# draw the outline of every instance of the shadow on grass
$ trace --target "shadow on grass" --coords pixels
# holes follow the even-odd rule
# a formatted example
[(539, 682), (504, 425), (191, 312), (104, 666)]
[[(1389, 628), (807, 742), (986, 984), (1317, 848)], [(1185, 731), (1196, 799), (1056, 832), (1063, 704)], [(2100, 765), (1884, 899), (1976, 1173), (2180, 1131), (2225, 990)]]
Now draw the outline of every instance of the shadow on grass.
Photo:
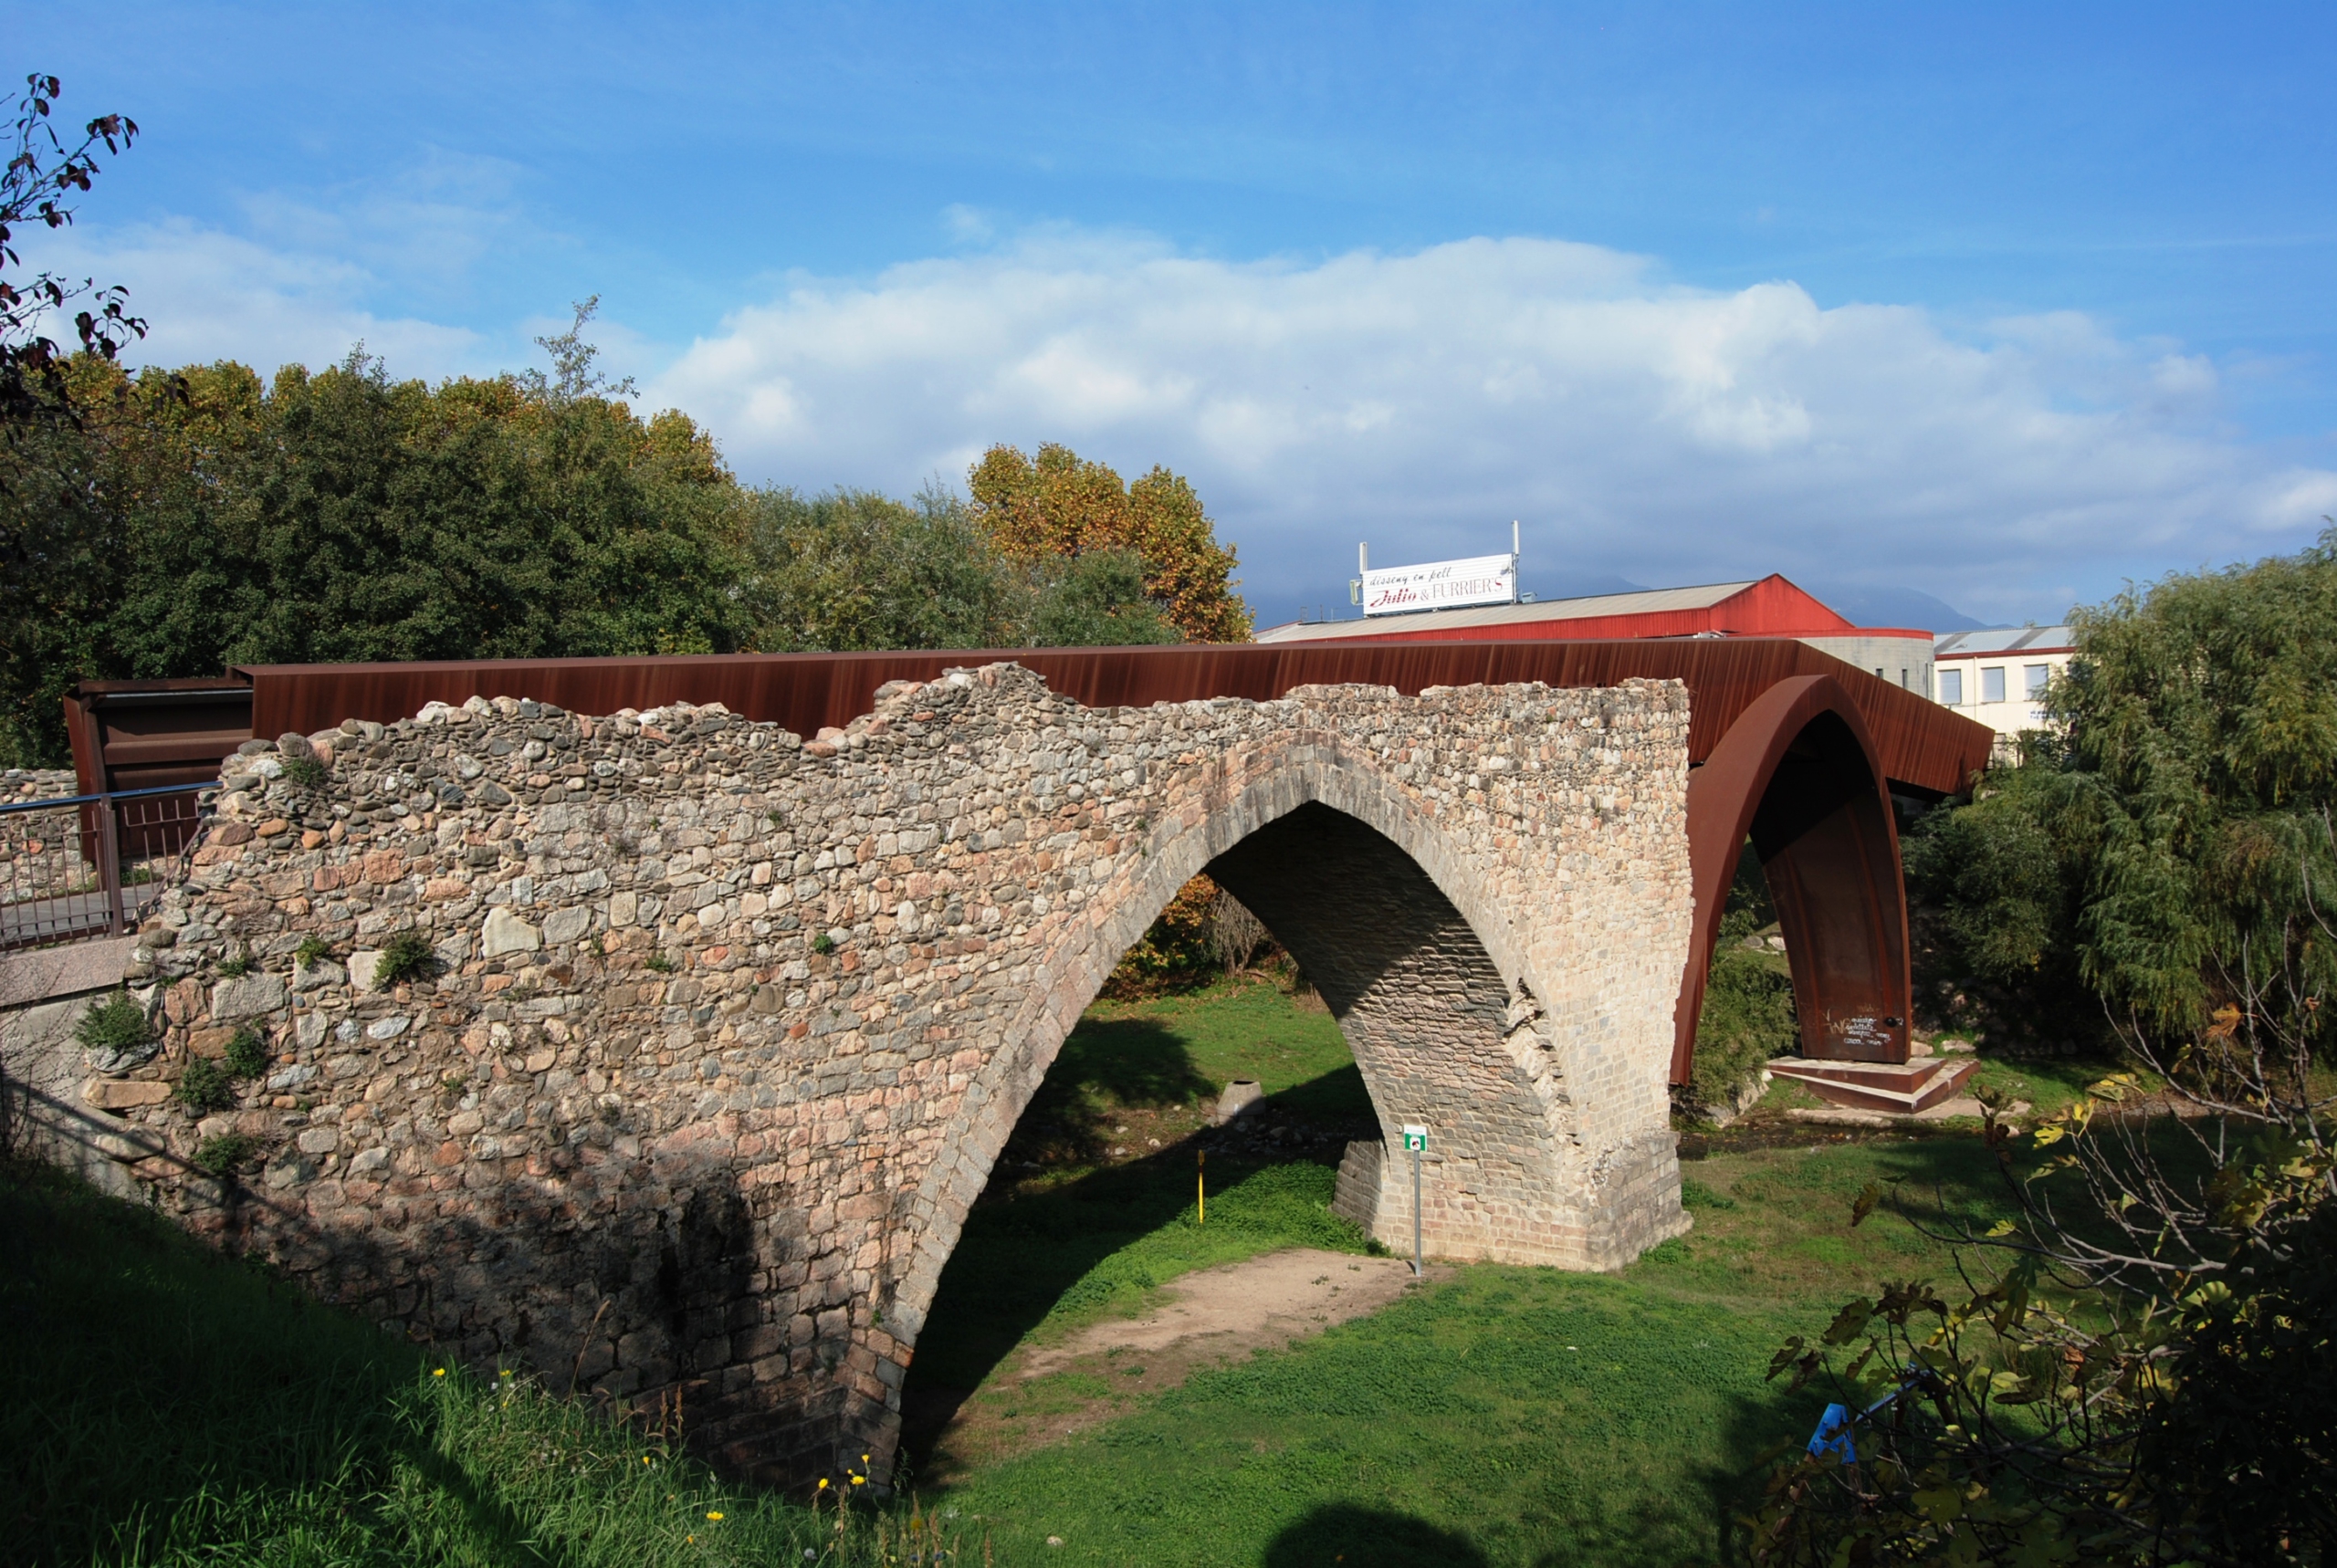
[(1357, 1066), (1351, 1063), (1266, 1097), (1261, 1108), (1282, 1111), (1292, 1117), (1355, 1136), (1372, 1136), (1378, 1132), (1377, 1113)]
[[(1013, 1173), (1001, 1170), (973, 1210), (938, 1283), (904, 1392), (903, 1450), (914, 1472), (924, 1468), (934, 1442), (965, 1399), (1082, 1279), (1116, 1253), (1173, 1221), (1194, 1204), (1198, 1138), (1188, 1138), (1140, 1161), (1101, 1168), (1050, 1189), (1012, 1196)], [(1255, 1162), (1222, 1161), (1208, 1167), (1211, 1191), (1231, 1186), (1260, 1167)]]
[(351, 1473), (383, 1469), (403, 1441), (394, 1399), (416, 1375), (420, 1354), (275, 1284), (257, 1270), (201, 1249), (160, 1218), (104, 1198), (55, 1171), (20, 1164), (0, 1171), (0, 1448), (13, 1456), (0, 1482), (0, 1528), (29, 1561), (88, 1561), (114, 1551), (139, 1555), (130, 1533), (165, 1531), (195, 1493), (228, 1514), (264, 1513)]
[(1050, 1082), (1090, 1101), (1100, 1092), (1125, 1105), (1190, 1104), (1213, 1092), (1216, 1086), (1199, 1071), (1183, 1039), (1156, 1018), (1083, 1019), (1064, 1042), (1048, 1075)]
[[(938, 1282), (904, 1394), (904, 1451), (914, 1469), (928, 1460), (933, 1442), (964, 1400), (1078, 1282), (1109, 1257), (1178, 1218), (1194, 1200), (1197, 1152), (1210, 1151), (1210, 1187), (1229, 1186), (1263, 1166), (1307, 1158), (1335, 1165), (1344, 1146), (1336, 1135), (1368, 1135), (1376, 1124), (1368, 1092), (1352, 1062), (1270, 1095), (1242, 1119), (1243, 1128), (1292, 1121), (1325, 1130), (1311, 1150), (1263, 1148), (1231, 1131), (1200, 1131), (1125, 1164), (1106, 1164), (1115, 1120), (1131, 1110), (1197, 1107), (1213, 1098), (1219, 1085), (1199, 1067), (1187, 1038), (1159, 1018), (1085, 1017), (1070, 1034), (1013, 1131)], [(1052, 1186), (1043, 1186), (1049, 1172), (1077, 1173)]]
[(1093, 1165), (1103, 1157), (1107, 1143), (1104, 1123), (1115, 1108), (1189, 1106), (1213, 1092), (1215, 1087), (1200, 1071), (1183, 1038), (1154, 1018), (1085, 1019), (1070, 1034), (1001, 1152), (994, 1182), (1028, 1167)]
[(1438, 1565), (1465, 1568), (1486, 1563), (1485, 1556), (1464, 1538), (1410, 1515), (1348, 1504), (1321, 1505), (1280, 1532), (1268, 1546), (1262, 1560), (1266, 1568), (1370, 1568), (1377, 1564)]

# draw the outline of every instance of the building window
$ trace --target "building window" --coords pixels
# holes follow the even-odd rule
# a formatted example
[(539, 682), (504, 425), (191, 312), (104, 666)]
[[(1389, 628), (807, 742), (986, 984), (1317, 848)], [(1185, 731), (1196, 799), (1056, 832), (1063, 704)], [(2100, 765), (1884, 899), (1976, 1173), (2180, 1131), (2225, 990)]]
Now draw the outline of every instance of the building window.
[(1961, 706), (1964, 701), (1964, 672), (1960, 669), (1943, 669), (1937, 671), (1940, 700), (1945, 706)]
[(1981, 670), (1981, 703), (2001, 703), (2007, 699), (2006, 671), (2003, 667), (1987, 667)]
[(2024, 686), (2027, 697), (2032, 701), (2039, 700), (2043, 695), (2050, 677), (2049, 666), (2042, 664), (2030, 664), (2024, 666)]

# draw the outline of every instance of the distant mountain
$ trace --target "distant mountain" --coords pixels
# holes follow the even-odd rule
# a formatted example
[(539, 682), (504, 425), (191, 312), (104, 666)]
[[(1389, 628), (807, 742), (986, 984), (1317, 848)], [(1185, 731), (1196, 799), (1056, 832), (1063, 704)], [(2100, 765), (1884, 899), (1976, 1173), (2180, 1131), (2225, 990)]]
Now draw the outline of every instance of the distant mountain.
[(1646, 586), (1612, 574), (1580, 574), (1550, 579), (1530, 585), (1527, 590), (1543, 601), (1649, 591)]
[(1931, 594), (1906, 588), (1830, 588), (1805, 584), (1815, 597), (1859, 626), (1929, 630), (1934, 633), (1983, 629), (1985, 623), (1963, 613)]

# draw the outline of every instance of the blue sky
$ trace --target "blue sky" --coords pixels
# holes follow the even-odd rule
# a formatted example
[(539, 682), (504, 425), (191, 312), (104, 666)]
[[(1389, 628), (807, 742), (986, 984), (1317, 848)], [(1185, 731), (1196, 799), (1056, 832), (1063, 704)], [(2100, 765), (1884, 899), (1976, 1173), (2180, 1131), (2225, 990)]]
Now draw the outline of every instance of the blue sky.
[(1158, 461), (1190, 476), (1245, 559), (1244, 584), (1264, 620), (1341, 600), (1358, 538), (1384, 562), (1493, 550), (1523, 520), (1528, 587), (1715, 580), (1777, 570), (1855, 605), (1916, 590), (1989, 622), (2044, 618), (2163, 571), (2299, 548), (2337, 507), (2337, 131), (2328, 101), (2337, 13), (2325, 6), (827, 7), (126, 6), (0, 11), (15, 69), (62, 74), (68, 118), (121, 109), (146, 132), (104, 175), (70, 236), (26, 246), (26, 260), (127, 279), (154, 326), (154, 359), (333, 360), (360, 336), (398, 372), (435, 377), (526, 364), (569, 300), (597, 291), (611, 363), (708, 424), (749, 480), (907, 489), (962, 471), (987, 443), (1063, 440), (1133, 475)]

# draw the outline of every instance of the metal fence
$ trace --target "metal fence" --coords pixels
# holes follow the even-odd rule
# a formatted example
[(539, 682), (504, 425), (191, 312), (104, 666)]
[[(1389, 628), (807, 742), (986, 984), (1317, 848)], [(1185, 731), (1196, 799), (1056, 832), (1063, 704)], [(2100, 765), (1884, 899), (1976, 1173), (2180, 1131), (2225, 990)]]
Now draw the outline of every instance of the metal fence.
[(39, 946), (133, 932), (146, 911), (186, 873), (186, 848), (201, 822), (202, 796), (216, 784), (197, 784), (0, 804), (0, 950)]

